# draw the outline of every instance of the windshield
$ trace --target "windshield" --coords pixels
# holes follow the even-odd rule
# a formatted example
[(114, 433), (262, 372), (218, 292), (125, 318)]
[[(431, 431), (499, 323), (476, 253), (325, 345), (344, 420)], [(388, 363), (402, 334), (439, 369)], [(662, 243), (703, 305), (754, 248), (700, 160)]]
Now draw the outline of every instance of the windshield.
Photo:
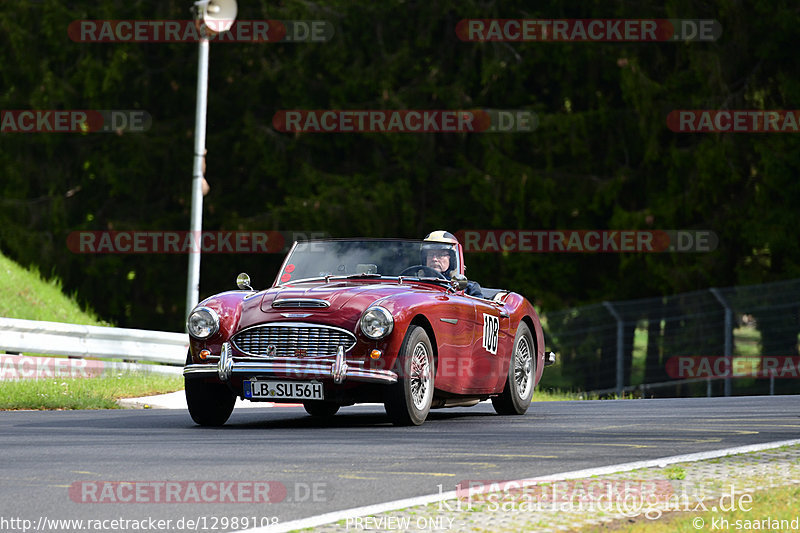
[[(409, 268), (422, 265), (424, 260), (422, 249), (423, 241), (411, 240), (332, 240), (328, 241), (316, 241), (298, 242), (288, 256), (279, 275), (277, 284), (305, 279), (332, 276), (385, 276), (396, 277), (401, 275), (409, 277), (437, 277), (437, 272), (429, 268), (421, 269)], [(450, 277), (446, 271), (446, 279)]]

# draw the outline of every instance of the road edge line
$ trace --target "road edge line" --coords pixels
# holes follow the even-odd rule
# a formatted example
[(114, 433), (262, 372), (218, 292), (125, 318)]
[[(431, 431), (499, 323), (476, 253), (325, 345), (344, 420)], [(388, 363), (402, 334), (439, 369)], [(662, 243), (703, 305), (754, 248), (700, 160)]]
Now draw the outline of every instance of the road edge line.
[[(548, 481), (561, 481), (655, 467), (663, 468), (671, 464), (700, 461), (741, 454), (762, 451), (787, 446), (800, 445), (800, 438), (791, 440), (777, 441), (672, 456), (565, 472), (514, 480), (508, 480), (507, 483), (518, 483), (520, 487), (525, 483)], [(380, 513), (457, 498), (457, 490), (415, 497), (331, 512), (274, 525), (242, 530), (234, 533), (281, 533), (319, 526), (355, 517)]]

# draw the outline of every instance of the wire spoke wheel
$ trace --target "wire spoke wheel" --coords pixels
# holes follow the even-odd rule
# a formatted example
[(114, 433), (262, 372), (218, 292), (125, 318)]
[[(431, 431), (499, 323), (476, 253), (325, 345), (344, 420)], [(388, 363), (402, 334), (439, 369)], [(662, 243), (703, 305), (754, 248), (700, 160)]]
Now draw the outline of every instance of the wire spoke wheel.
[(424, 328), (412, 325), (407, 332), (397, 358), (394, 369), (398, 376), (398, 381), (386, 388), (384, 404), (387, 413), (393, 424), (401, 426), (416, 425), (422, 424), (427, 417), (433, 400), (435, 375), (434, 352), (430, 339)]
[(412, 359), (411, 375), (409, 376), (411, 393), (412, 398), (415, 408), (422, 410), (430, 401), (428, 397), (432, 391), (431, 377), (428, 358), (428, 352), (424, 343), (418, 343), (414, 348)]
[(496, 412), (502, 415), (524, 414), (530, 406), (536, 375), (536, 351), (534, 347), (533, 338), (528, 326), (524, 322), (519, 324), (514, 342), (513, 349), (509, 363), (509, 369), (504, 389), (501, 394), (491, 399)]
[(517, 384), (517, 392), (520, 398), (524, 398), (528, 396), (533, 380), (533, 362), (531, 348), (526, 337), (522, 336), (516, 345), (514, 360), (514, 378)]

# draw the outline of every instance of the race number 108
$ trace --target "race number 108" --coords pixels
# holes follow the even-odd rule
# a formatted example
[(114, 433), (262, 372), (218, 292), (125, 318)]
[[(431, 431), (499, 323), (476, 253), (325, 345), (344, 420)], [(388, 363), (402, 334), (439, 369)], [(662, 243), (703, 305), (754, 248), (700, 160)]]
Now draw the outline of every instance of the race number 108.
[(492, 315), (484, 314), (483, 316), (484, 320), (483, 331), (483, 348), (493, 354), (497, 353), (499, 334), (499, 321), (498, 317)]

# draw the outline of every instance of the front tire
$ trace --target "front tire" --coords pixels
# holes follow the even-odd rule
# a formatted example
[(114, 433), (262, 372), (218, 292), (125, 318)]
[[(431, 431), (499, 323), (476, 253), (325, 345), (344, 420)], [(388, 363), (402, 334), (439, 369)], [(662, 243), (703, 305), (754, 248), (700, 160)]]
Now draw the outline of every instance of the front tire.
[(523, 415), (530, 406), (533, 392), (536, 369), (536, 355), (532, 335), (527, 325), (522, 321), (517, 330), (512, 357), (509, 366), (509, 370), (503, 392), (498, 396), (491, 398), (493, 406), (497, 414), (504, 415)]
[[(200, 379), (185, 379), (185, 395), (190, 416), (200, 426), (222, 426), (229, 419), (235, 404), (236, 396), (227, 385), (219, 383), (208, 383)], [(190, 351), (187, 355), (186, 366), (192, 363)]]
[(384, 404), (386, 412), (393, 424), (398, 426), (421, 425), (427, 417), (432, 404), (435, 373), (432, 344), (425, 330), (421, 327), (412, 325), (408, 329), (395, 365), (395, 369), (398, 374), (398, 381), (387, 387), (386, 395)]
[(227, 385), (219, 383), (207, 383), (200, 379), (185, 379), (185, 394), (190, 415), (197, 424), (203, 426), (223, 426), (232, 413), (236, 399), (234, 394)]
[(340, 407), (337, 403), (316, 400), (304, 401), (303, 404), (304, 408), (308, 414), (314, 417), (325, 418), (331, 417), (337, 413)]

